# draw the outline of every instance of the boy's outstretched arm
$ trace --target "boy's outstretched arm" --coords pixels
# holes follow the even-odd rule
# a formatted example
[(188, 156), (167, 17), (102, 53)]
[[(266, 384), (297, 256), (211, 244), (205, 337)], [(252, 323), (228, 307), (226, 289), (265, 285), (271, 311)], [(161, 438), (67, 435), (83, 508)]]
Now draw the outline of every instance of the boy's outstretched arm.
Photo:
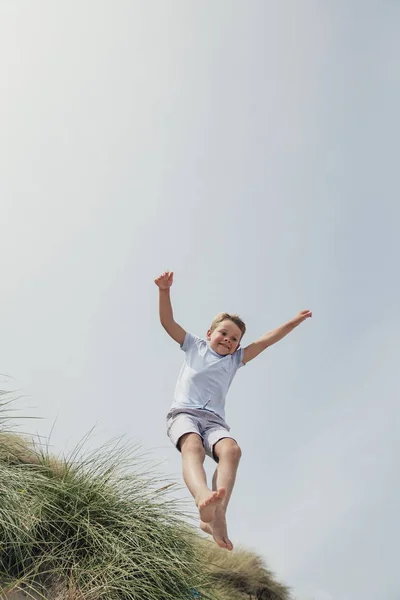
[(267, 333), (244, 349), (242, 362), (246, 363), (258, 356), (263, 350), (279, 341), (292, 331), (296, 327), (306, 319), (312, 317), (312, 312), (309, 310), (303, 310), (295, 317), (283, 325)]
[(186, 332), (180, 325), (175, 322), (170, 298), (170, 288), (173, 282), (173, 272), (166, 271), (154, 280), (159, 289), (159, 310), (160, 322), (169, 335), (177, 342), (182, 345), (186, 336)]

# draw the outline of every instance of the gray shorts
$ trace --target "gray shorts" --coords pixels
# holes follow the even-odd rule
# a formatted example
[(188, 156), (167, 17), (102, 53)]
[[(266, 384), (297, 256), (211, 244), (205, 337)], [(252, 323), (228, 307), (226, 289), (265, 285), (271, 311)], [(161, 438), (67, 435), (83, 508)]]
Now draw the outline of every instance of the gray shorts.
[(222, 439), (227, 438), (234, 439), (230, 433), (230, 429), (223, 419), (210, 411), (199, 409), (189, 409), (185, 410), (176, 408), (171, 410), (167, 416), (167, 433), (169, 438), (178, 450), (180, 450), (179, 441), (182, 436), (188, 433), (196, 433), (201, 437), (206, 454), (218, 462), (218, 460), (213, 451), (215, 444)]

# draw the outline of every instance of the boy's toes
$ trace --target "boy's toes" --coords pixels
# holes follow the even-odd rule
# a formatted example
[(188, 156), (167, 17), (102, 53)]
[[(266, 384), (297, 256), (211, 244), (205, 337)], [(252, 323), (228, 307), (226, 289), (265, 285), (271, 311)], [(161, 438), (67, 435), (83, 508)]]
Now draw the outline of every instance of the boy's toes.
[(220, 514), (217, 512), (214, 520), (211, 525), (212, 532), (215, 542), (222, 548), (232, 551), (233, 549), (233, 545), (228, 536), (226, 523), (225, 516)]
[(208, 523), (212, 521), (214, 517), (216, 508), (219, 501), (217, 492), (213, 491), (208, 494), (196, 503), (199, 510), (200, 518), (202, 522)]
[(228, 538), (225, 543), (226, 544), (226, 548), (230, 551), (234, 550), (233, 549), (233, 545), (232, 543)]
[(202, 508), (207, 506), (211, 504), (217, 500), (218, 496), (218, 492), (214, 491), (201, 503), (200, 508)]

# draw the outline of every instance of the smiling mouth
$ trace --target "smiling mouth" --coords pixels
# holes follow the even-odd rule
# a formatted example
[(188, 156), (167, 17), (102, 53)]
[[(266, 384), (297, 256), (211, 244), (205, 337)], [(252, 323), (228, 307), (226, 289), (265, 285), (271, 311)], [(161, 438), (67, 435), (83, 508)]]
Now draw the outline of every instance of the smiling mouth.
[(230, 350), (230, 348), (226, 345), (222, 343), (220, 343), (221, 346), (228, 350)]

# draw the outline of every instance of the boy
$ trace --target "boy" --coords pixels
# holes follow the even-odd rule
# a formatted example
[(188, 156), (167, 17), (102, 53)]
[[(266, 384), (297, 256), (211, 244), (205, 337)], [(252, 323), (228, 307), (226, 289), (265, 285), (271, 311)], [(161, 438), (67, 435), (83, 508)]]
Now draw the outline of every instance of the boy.
[[(170, 288), (173, 282), (173, 272), (166, 271), (154, 281), (159, 289), (159, 314), (161, 323), (169, 335), (179, 344), (186, 355), (175, 390), (174, 402), (167, 416), (168, 436), (182, 455), (182, 467), (184, 480), (194, 499), (200, 515), (200, 526), (203, 531), (212, 535), (219, 546), (232, 551), (233, 546), (227, 534), (226, 512), (233, 488), (241, 455), (241, 451), (228, 426), (225, 422), (225, 396), (238, 369), (253, 359), (269, 346), (279, 341), (306, 319), (312, 316), (311, 310), (304, 310), (287, 323), (267, 333), (244, 349), (239, 346), (246, 329), (244, 322), (236, 315), (222, 313), (215, 318), (204, 340), (190, 334), (175, 322), (170, 297)], [(213, 478), (211, 491), (208, 487), (203, 465), (206, 453), (218, 463)]]

